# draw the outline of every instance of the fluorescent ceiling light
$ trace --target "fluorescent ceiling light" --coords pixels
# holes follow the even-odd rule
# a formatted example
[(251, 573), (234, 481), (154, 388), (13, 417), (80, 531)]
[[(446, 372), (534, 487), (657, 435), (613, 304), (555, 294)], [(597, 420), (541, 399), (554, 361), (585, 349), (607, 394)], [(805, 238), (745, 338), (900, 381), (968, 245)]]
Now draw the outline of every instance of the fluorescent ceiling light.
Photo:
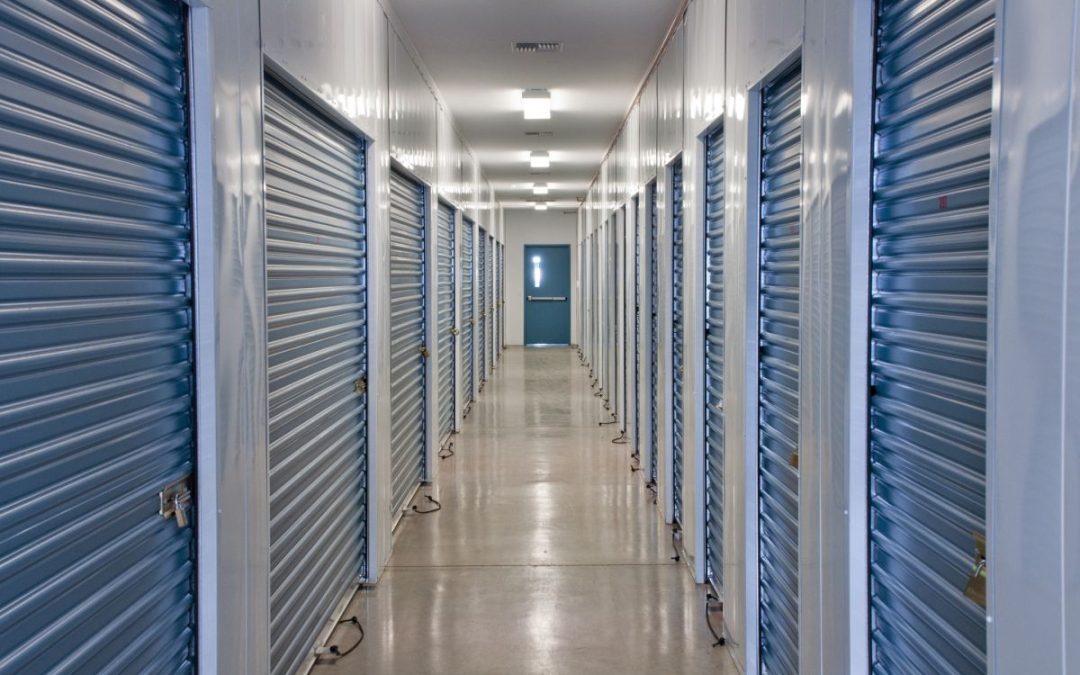
[(530, 168), (549, 168), (551, 162), (549, 153), (545, 151), (533, 151), (530, 155)]
[(550, 92), (545, 89), (529, 89), (522, 92), (522, 101), (525, 120), (551, 119), (551, 99)]
[(536, 211), (544, 211), (548, 210), (548, 205), (545, 203), (537, 203), (534, 207)]
[(546, 183), (536, 183), (533, 187), (533, 195), (544, 195), (548, 194), (549, 190)]

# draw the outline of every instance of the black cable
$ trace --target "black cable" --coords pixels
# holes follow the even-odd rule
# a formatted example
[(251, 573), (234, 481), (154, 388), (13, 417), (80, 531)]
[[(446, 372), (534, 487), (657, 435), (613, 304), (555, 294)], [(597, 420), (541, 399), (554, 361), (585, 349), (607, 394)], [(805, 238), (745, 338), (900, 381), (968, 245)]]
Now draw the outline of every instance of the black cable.
[(675, 555), (671, 559), (676, 562), (681, 562), (681, 557), (680, 552), (678, 546), (677, 540), (680, 536), (680, 531), (677, 526), (672, 528), (672, 544)]
[(722, 616), (723, 610), (723, 603), (717, 596), (710, 592), (706, 593), (705, 614), (705, 619), (710, 632), (713, 636), (715, 640), (712, 646), (713, 648), (724, 645), (726, 642), (725, 638), (716, 631), (712, 623), (709, 608), (709, 603), (714, 601), (719, 602), (719, 608)]
[(450, 458), (456, 454), (453, 448), (453, 444), (450, 444), (441, 450), (438, 456), (439, 458), (444, 460)]
[(425, 510), (421, 510), (418, 506), (414, 505), (412, 507), (412, 511), (418, 514), (426, 514), (433, 513), (439, 511), (442, 507), (441, 503), (433, 498), (429, 495), (425, 495), (425, 498), (431, 503), (435, 504), (435, 508)]
[(625, 430), (621, 431), (619, 436), (610, 440), (614, 444), (628, 444), (629, 440), (627, 436)]
[(327, 647), (329, 654), (320, 655), (317, 659), (322, 658), (330, 658), (334, 661), (347, 656), (353, 652), (363, 641), (365, 637), (364, 629), (356, 616), (352, 616), (347, 619), (338, 620), (337, 625), (350, 624), (355, 625), (359, 631), (359, 637), (354, 643), (343, 651), (339, 645), (334, 644)]

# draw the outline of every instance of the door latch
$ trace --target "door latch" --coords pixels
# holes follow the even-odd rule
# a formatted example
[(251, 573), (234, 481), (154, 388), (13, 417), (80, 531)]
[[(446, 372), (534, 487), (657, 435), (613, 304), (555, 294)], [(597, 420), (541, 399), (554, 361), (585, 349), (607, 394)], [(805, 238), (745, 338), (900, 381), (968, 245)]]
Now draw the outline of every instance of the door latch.
[(986, 584), (988, 571), (986, 553), (986, 542), (985, 535), (978, 533), (974, 533), (975, 545), (975, 559), (964, 592), (967, 597), (985, 609), (987, 605), (986, 598)]
[(175, 519), (178, 527), (185, 528), (190, 524), (188, 513), (192, 504), (191, 478), (190, 474), (173, 482), (164, 487), (159, 493), (159, 515), (165, 519)]

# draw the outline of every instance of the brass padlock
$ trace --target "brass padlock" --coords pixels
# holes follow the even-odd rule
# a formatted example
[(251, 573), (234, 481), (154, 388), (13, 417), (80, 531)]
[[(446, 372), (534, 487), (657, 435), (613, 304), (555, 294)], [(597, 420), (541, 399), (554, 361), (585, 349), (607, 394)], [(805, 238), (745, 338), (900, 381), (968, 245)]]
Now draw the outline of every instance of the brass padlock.
[(420, 345), (419, 351), (420, 355), (424, 358), (429, 358), (430, 354), (428, 349), (427, 349), (426, 345), (422, 345), (421, 347)]
[(367, 381), (365, 376), (354, 381), (354, 392), (358, 394), (363, 394), (367, 392)]
[(986, 595), (987, 567), (985, 534), (973, 533), (975, 541), (975, 559), (964, 591), (964, 595), (985, 609), (987, 606)]
[(452, 327), (450, 330), (450, 334), (454, 336), (455, 336), (459, 335), (460, 331), (456, 327)]
[(791, 453), (788, 459), (789, 463), (793, 468), (798, 469), (799, 467), (799, 454), (797, 450)]

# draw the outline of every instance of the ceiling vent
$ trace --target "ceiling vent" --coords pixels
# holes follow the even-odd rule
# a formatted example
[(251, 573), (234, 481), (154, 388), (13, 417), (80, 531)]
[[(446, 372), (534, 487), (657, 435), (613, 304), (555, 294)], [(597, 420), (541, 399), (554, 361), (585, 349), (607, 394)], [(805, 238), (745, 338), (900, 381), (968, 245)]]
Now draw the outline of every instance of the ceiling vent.
[(562, 52), (564, 43), (551, 41), (544, 42), (516, 42), (512, 43), (513, 51), (519, 53), (555, 53)]
[(526, 136), (531, 137), (551, 137), (554, 135), (552, 131), (535, 131), (528, 131), (524, 132)]

